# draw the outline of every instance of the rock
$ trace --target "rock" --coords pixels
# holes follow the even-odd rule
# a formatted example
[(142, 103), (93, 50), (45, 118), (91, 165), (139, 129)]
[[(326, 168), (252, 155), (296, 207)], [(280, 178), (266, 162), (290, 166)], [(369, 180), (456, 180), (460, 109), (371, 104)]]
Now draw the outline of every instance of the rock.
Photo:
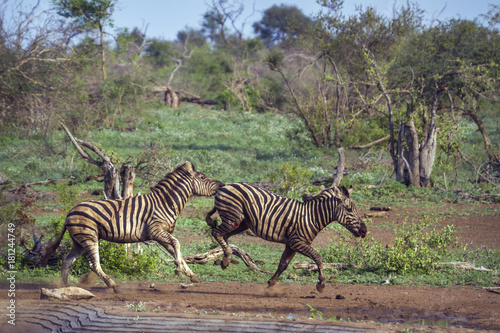
[(71, 287), (51, 289), (41, 288), (41, 292), (40, 299), (57, 300), (87, 300), (91, 298), (95, 297), (95, 295), (88, 291), (84, 289), (77, 287), (71, 286)]

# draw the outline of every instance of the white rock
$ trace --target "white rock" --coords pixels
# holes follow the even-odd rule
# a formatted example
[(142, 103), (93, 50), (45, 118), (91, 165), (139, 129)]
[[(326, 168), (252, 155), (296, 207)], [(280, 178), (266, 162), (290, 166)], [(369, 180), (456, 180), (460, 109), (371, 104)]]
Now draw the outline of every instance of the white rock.
[(86, 300), (95, 297), (95, 295), (88, 291), (84, 289), (78, 287), (70, 286), (72, 287), (59, 288), (53, 289), (41, 288), (41, 292), (40, 299), (59, 300)]

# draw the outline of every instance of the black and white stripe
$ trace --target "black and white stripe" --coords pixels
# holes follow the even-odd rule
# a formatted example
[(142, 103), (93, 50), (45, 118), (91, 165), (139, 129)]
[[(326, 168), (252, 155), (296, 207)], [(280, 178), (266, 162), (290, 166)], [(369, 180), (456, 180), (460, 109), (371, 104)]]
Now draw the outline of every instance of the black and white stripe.
[[(351, 192), (344, 187), (334, 187), (323, 190), (320, 194), (303, 202), (287, 198), (255, 185), (243, 183), (225, 185), (216, 193), (214, 209), (207, 214), (206, 221), (212, 228), (212, 234), (224, 250), (224, 258), (221, 266), (224, 270), (231, 260), (232, 253), (226, 241), (229, 237), (249, 229), (257, 236), (269, 241), (286, 244), (278, 269), (268, 283), (272, 287), (280, 275), (286, 268), (296, 253), (302, 254), (314, 260), (319, 267), (319, 282), (317, 286), (318, 291), (323, 291), (325, 277), (323, 273), (322, 258), (310, 245), (318, 233), (326, 226), (335, 220), (348, 229), (356, 237), (366, 237), (366, 227), (357, 211), (355, 204), (350, 198)], [(217, 211), (223, 223), (218, 225), (211, 217)]]
[(46, 264), (50, 256), (58, 246), (67, 229), (73, 241), (73, 247), (63, 260), (62, 269), (62, 275), (63, 283), (67, 284), (69, 269), (72, 263), (84, 253), (88, 256), (91, 269), (105, 281), (108, 287), (116, 289), (116, 283), (102, 271), (99, 258), (98, 245), (99, 239), (119, 243), (134, 243), (155, 240), (167, 249), (174, 257), (177, 268), (176, 273), (181, 276), (183, 270), (192, 281), (198, 280), (182, 258), (179, 241), (171, 235), (174, 231), (176, 219), (190, 197), (196, 195), (209, 196), (214, 195), (224, 184), (196, 171), (189, 161), (168, 174), (147, 194), (119, 200), (104, 200), (83, 202), (72, 209), (67, 216), (63, 230), (57, 240), (47, 249), (43, 263)]

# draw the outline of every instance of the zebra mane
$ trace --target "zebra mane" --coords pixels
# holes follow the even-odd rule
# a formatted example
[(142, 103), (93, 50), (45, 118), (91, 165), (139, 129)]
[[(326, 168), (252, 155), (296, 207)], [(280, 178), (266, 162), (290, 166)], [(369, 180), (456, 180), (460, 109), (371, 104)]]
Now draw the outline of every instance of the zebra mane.
[(168, 179), (172, 179), (176, 184), (180, 179), (185, 178), (181, 176), (191, 176), (189, 169), (188, 163), (189, 163), (192, 170), (194, 170), (194, 166), (192, 166), (189, 162), (179, 165), (177, 168), (170, 172), (165, 175), (155, 186), (150, 189), (151, 191), (158, 190), (161, 188), (165, 187), (166, 184)]
[(302, 198), (303, 202), (308, 202), (317, 200), (321, 200), (327, 198), (335, 197), (341, 199), (343, 195), (340, 189), (335, 186), (332, 186), (334, 187), (323, 189), (319, 194), (315, 195), (307, 194), (302, 195)]

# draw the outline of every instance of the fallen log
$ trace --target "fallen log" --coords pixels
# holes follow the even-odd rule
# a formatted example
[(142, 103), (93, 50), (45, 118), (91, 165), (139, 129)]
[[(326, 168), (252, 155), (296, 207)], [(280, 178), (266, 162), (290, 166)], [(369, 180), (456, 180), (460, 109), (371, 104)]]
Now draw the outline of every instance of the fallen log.
[(364, 217), (370, 217), (368, 218), (379, 217), (385, 217), (387, 215), (387, 211), (367, 211), (369, 212), (364, 212)]
[(467, 262), (462, 262), (455, 261), (451, 262), (446, 262), (436, 263), (436, 265), (452, 265), (456, 267), (457, 268), (470, 270), (474, 270), (486, 272), (490, 272), (498, 274), (499, 273), (494, 270), (488, 269), (484, 267), (477, 267), (472, 264)]
[(371, 206), (370, 211), (390, 211), (391, 209), (391, 207), (389, 206), (386, 206), (382, 207), (372, 207)]
[(194, 103), (202, 105), (216, 105), (217, 103), (218, 102), (212, 99), (204, 99), (197, 97), (182, 97), (180, 100), (183, 102)]
[[(318, 271), (318, 266), (314, 263), (294, 263), (293, 265), (293, 269), (308, 269), (308, 271)], [(343, 270), (348, 266), (344, 263), (323, 263), (323, 267), (324, 269), (328, 268), (337, 269)]]
[[(189, 255), (183, 256), (184, 261), (189, 264), (205, 264), (223, 257), (224, 253), (221, 247), (219, 247), (205, 253)], [(233, 245), (229, 244), (229, 246), (232, 250), (233, 255), (235, 255), (242, 259), (242, 260), (250, 269), (266, 274), (271, 274), (273, 273), (262, 269), (257, 266), (252, 258), (243, 250)], [(173, 259), (170, 259), (166, 262), (173, 262)]]
[(487, 288), (483, 288), (485, 289), (490, 292), (491, 292), (495, 293), (500, 294), (500, 287), (485, 287)]

